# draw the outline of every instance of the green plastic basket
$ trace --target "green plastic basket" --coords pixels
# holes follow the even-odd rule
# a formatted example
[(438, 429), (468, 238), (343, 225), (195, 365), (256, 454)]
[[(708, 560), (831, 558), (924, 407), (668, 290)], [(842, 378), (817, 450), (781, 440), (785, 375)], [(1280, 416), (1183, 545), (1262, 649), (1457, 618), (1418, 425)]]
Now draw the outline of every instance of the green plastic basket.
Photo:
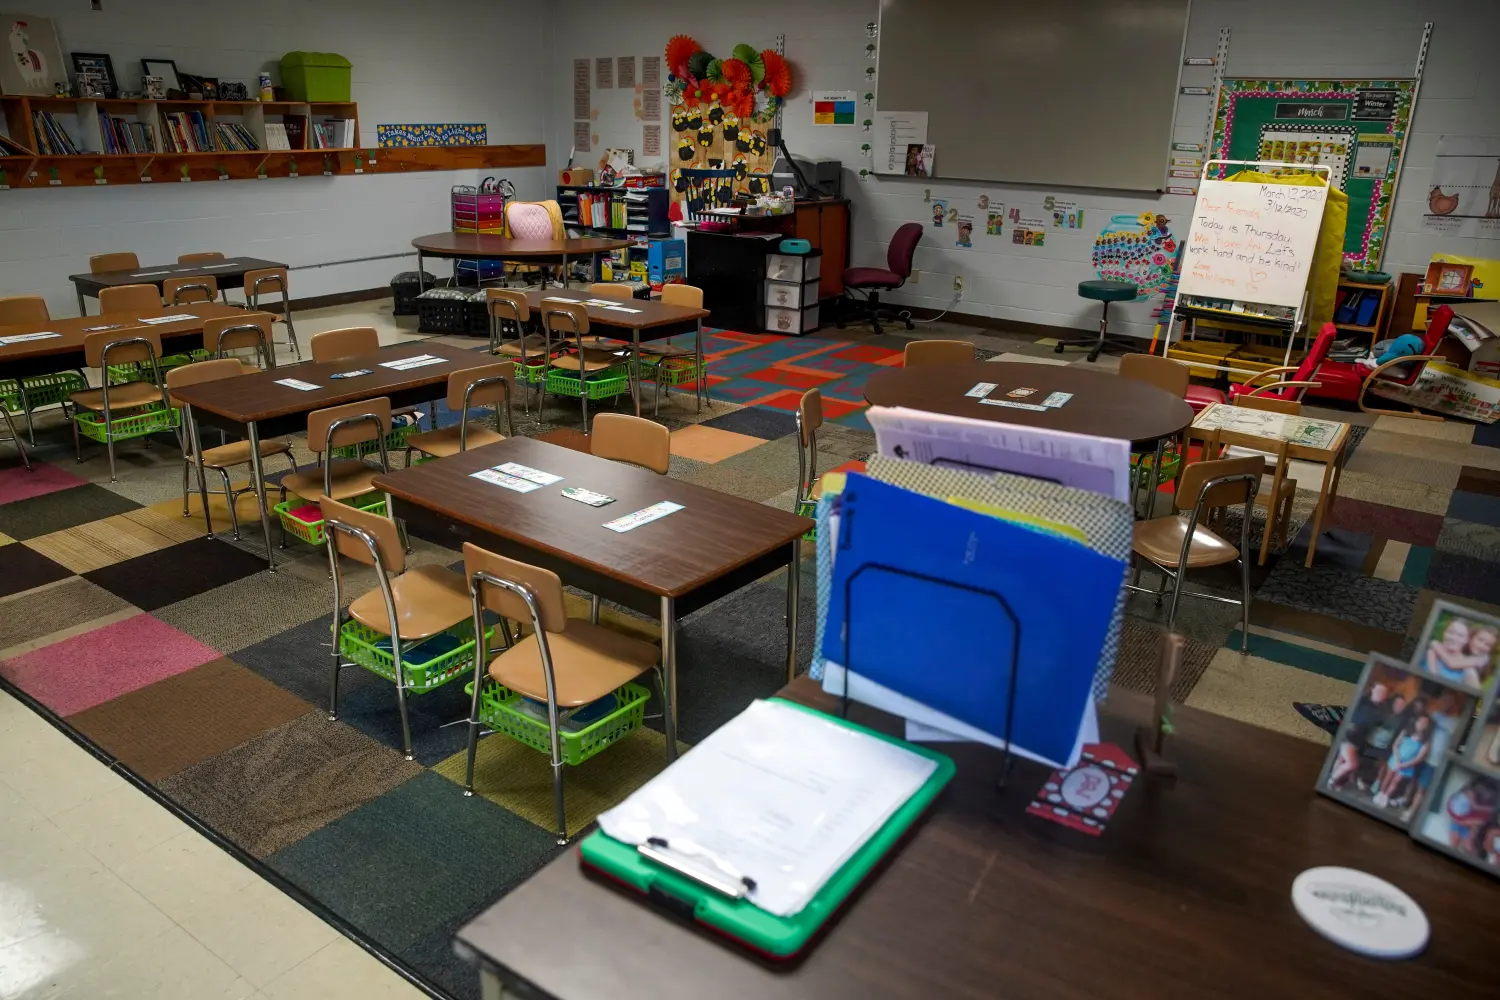
[[(1131, 483), (1133, 488), (1139, 488), (1141, 475), (1149, 476), (1155, 458), (1154, 454), (1139, 454), (1131, 456)], [(1174, 451), (1167, 451), (1163, 457), (1161, 474), (1156, 480), (1157, 485), (1176, 479), (1181, 465), (1181, 455)]]
[(514, 363), (514, 375), (516, 380), (528, 385), (541, 385), (546, 381), (549, 364), (545, 361), (536, 365), (526, 365), (517, 359)]
[(702, 362), (689, 357), (651, 359), (642, 359), (642, 378), (666, 386), (673, 387), (697, 381), (702, 373)]
[(61, 372), (22, 378), (19, 384), (14, 380), (0, 380), (0, 405), (12, 413), (24, 412), (21, 389), (25, 389), (25, 406), (33, 410), (66, 401), (72, 393), (89, 389), (86, 381), (78, 372)]
[[(473, 671), (475, 646), (472, 621), (467, 620), (442, 634), (461, 639), (457, 645), (423, 662), (408, 659), (409, 655), (422, 656), (422, 647), (436, 637), (407, 644), (408, 648), (403, 650), (402, 665), (409, 692), (421, 694), (432, 690)], [(389, 648), (390, 638), (353, 620), (346, 620), (340, 630), (340, 652), (349, 660), (391, 681), (395, 680), (394, 659)], [(486, 632), (487, 641), (494, 631), (491, 627)]]
[(178, 409), (163, 407), (158, 404), (150, 408), (133, 412), (128, 416), (115, 416), (112, 421), (112, 434), (106, 432), (104, 414), (93, 411), (80, 411), (74, 414), (74, 419), (82, 436), (99, 443), (107, 443), (111, 437), (117, 442), (174, 430), (180, 425), (180, 413)]
[[(132, 362), (107, 366), (111, 384), (151, 381), (152, 376), (150, 364)], [(207, 350), (197, 349), (185, 354), (166, 355), (158, 359), (157, 368), (164, 375), (167, 371), (193, 363), (210, 359), (211, 355)]]
[(601, 374), (582, 380), (575, 375), (566, 374), (554, 368), (548, 372), (546, 380), (546, 391), (555, 395), (577, 397), (586, 394), (588, 399), (594, 400), (609, 398), (629, 393), (631, 387), (627, 368), (609, 368)]
[[(291, 513), (294, 509), (314, 502), (303, 498), (294, 496), (272, 508), (280, 520), (285, 532), (309, 544), (321, 546), (325, 543), (324, 522), (322, 518), (315, 521), (304, 521)], [(368, 493), (365, 497), (353, 499), (350, 504), (358, 509), (383, 516), (387, 513), (384, 495)]]
[[(404, 450), (407, 446), (407, 441), (412, 435), (420, 432), (420, 426), (415, 422), (395, 427), (385, 440), (388, 454)], [(332, 453), (335, 458), (344, 459), (359, 459), (379, 452), (378, 441), (370, 440), (358, 444), (333, 448)]]
[[(581, 764), (644, 724), (646, 704), (650, 696), (649, 689), (634, 683), (627, 683), (613, 692), (618, 705), (613, 712), (574, 733), (559, 727), (563, 762), (572, 765)], [(551, 754), (550, 732), (547, 722), (529, 714), (518, 706), (524, 696), (492, 680), (487, 680), (480, 696), (480, 720), (494, 731), (508, 736), (544, 754)], [(464, 687), (472, 698), (473, 682)]]

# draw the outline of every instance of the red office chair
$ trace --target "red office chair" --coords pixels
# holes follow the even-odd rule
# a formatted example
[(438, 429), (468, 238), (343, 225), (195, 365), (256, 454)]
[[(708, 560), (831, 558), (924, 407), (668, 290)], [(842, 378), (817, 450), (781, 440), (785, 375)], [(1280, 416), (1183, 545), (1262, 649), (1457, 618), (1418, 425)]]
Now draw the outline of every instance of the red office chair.
[[(895, 233), (888, 247), (887, 268), (859, 267), (846, 269), (842, 274), (846, 291), (862, 291), (865, 298), (852, 300), (865, 305), (866, 316), (876, 334), (882, 333), (880, 322), (882, 309), (878, 293), (888, 291), (901, 287), (912, 272), (914, 253), (923, 231), (923, 225), (914, 222), (902, 225)], [(909, 312), (892, 313), (887, 309), (887, 315), (904, 322), (908, 330), (914, 329)], [(836, 326), (841, 329), (845, 326), (841, 301)]]
[[(1322, 385), (1316, 379), (1327, 358), (1337, 334), (1337, 329), (1331, 322), (1324, 324), (1308, 352), (1296, 367), (1279, 367), (1266, 370), (1243, 383), (1231, 385), (1228, 394), (1210, 387), (1195, 385), (1189, 387), (1185, 397), (1195, 411), (1200, 411), (1212, 403), (1223, 403), (1244, 396), (1272, 397), (1300, 402), (1309, 389)], [(1254, 384), (1268, 377), (1277, 377), (1277, 380), (1261, 385)]]

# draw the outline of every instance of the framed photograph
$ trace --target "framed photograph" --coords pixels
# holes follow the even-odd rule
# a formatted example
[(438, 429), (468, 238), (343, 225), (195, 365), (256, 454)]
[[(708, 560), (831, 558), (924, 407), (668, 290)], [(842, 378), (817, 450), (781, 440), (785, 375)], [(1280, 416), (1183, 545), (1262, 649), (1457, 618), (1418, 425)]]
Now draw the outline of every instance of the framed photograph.
[(1337, 731), (1316, 786), (1316, 791), (1404, 829), (1410, 825), (1450, 750), (1456, 750), (1463, 739), (1463, 729), (1473, 715), (1476, 698), (1463, 689), (1417, 672), (1409, 665), (1373, 652), (1367, 661), (1352, 702)]
[(1500, 774), (1500, 684), (1492, 684), (1481, 707), (1478, 721), (1472, 728), (1464, 748), (1464, 756), (1470, 761)]
[(9, 95), (52, 96), (58, 93), (58, 86), (68, 87), (68, 76), (54, 22), (48, 18), (16, 13), (0, 13), (0, 32), (6, 36), (8, 49), (4, 57), (0, 59), (0, 92)]
[(103, 81), (103, 97), (110, 99), (118, 98), (120, 91), (110, 55), (104, 54), (95, 54), (74, 52), (70, 54), (81, 94), (85, 78)]
[(183, 88), (174, 59), (142, 59), (142, 66), (143, 76), (161, 78), (164, 90), (169, 91), (176, 90), (182, 92)]
[(1495, 674), (1500, 658), (1500, 619), (1464, 608), (1453, 602), (1435, 601), (1419, 639), (1412, 666), (1420, 672), (1464, 689), (1477, 697)]
[(1471, 294), (1473, 265), (1433, 261), (1429, 265), (1425, 281), (1425, 293), (1436, 294), (1467, 296)]
[(1493, 876), (1500, 877), (1500, 774), (1485, 770), (1451, 754), (1446, 760), (1430, 799), (1411, 831), (1413, 837), (1420, 842), (1482, 870)]

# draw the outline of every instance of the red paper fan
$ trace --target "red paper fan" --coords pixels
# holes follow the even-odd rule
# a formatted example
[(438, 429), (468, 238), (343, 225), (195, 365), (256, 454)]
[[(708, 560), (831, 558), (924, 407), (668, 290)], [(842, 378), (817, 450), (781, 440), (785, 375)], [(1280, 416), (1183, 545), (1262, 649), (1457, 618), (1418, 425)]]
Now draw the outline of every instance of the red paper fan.
[(752, 84), (752, 71), (746, 63), (738, 59), (730, 58), (722, 62), (721, 71), (723, 79), (732, 88), (737, 91), (749, 89)]
[(678, 35), (670, 38), (665, 51), (665, 60), (669, 71), (675, 75), (685, 76), (688, 59), (702, 48), (692, 37), (685, 35)]
[(765, 67), (764, 86), (773, 96), (786, 97), (792, 88), (792, 77), (790, 68), (785, 59), (772, 49), (762, 50), (761, 56)]

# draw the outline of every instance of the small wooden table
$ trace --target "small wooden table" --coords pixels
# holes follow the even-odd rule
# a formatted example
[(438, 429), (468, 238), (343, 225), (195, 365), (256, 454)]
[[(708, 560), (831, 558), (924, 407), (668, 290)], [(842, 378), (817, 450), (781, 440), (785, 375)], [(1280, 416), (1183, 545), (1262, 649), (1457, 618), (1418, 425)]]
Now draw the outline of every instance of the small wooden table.
[[(539, 311), (543, 299), (561, 299), (585, 305), (591, 325), (607, 326), (629, 331), (632, 347), (635, 416), (640, 416), (639, 371), (641, 342), (672, 337), (690, 330), (695, 333), (695, 354), (701, 360), (703, 319), (711, 314), (706, 309), (664, 304), (657, 300), (637, 299), (610, 303), (615, 309), (584, 303), (592, 296), (572, 291), (545, 292), (540, 289), (526, 292), (530, 310)], [(696, 409), (701, 411), (702, 403), (707, 396), (704, 377), (695, 380)]]
[[(425, 342), (394, 345), (376, 354), (321, 363), (311, 362), (173, 389), (173, 400), (184, 407), (183, 421), (196, 437), (198, 422), (249, 438), (253, 480), (267, 552), (268, 569), (276, 570), (259, 448), (260, 437), (295, 433), (306, 429), (306, 415), (315, 410), (388, 395), (395, 410), (444, 397), (449, 374), (493, 362), (487, 353)], [(445, 361), (404, 371), (383, 367), (382, 363), (421, 355), (441, 356)], [(200, 448), (194, 448), (199, 488), (210, 538), (212, 534)], [(300, 390), (277, 383), (289, 377), (319, 386), (316, 390)], [(331, 374), (371, 368), (371, 375), (333, 381)]]
[[(1217, 403), (1208, 406), (1195, 417), (1189, 430), (1189, 437), (1206, 438), (1209, 431), (1223, 430), (1262, 439), (1273, 445), (1288, 441), (1288, 459), (1322, 463), (1325, 470), (1314, 515), (1312, 530), (1304, 565), (1311, 568), (1324, 515), (1335, 496), (1351, 425), (1342, 422), (1282, 414)], [(1271, 531), (1275, 510), (1269, 510), (1266, 531)]]
[(425, 257), (490, 259), (507, 260), (523, 259), (535, 262), (560, 262), (566, 280), (569, 257), (593, 257), (630, 246), (629, 240), (602, 238), (585, 238), (553, 240), (522, 240), (487, 234), (444, 232), (419, 237), (410, 241), (418, 255), (419, 292), (424, 290), (421, 277), (424, 272)]
[[(1048, 771), (1038, 764), (1018, 760), (1004, 790), (996, 790), (1001, 752), (978, 744), (941, 744), (958, 763), (957, 775), (925, 819), (858, 893), (802, 963), (774, 969), (582, 873), (572, 848), (458, 931), (456, 950), (478, 964), (489, 997), (644, 1000), (908, 1000), (913, 997), (1120, 998), (1276, 997), (1473, 998), (1493, 996), (1493, 880), (1415, 843), (1407, 834), (1312, 792), (1326, 748), (1254, 726), (1177, 705), (1169, 753), (1180, 769), (1175, 785), (1137, 777), (1101, 836), (1093, 837), (1024, 813)], [(1357, 956), (1324, 940), (1300, 919), (1289, 900), (1292, 880), (1316, 865), (1346, 865), (1388, 879), (1414, 896), (1432, 923), (1431, 944), (1410, 961), (1387, 962)], [(1125, 747), (1153, 709), (1148, 697), (1116, 687), (1100, 719), (1102, 738)], [(804, 676), (779, 692), (781, 697), (835, 712), (835, 701)], [(849, 718), (888, 733), (902, 732), (900, 719), (854, 704)]]
[[(632, 466), (529, 438), (515, 438), (377, 477), (374, 485), (396, 500), (397, 512), (409, 523), (446, 537), (454, 548), (468, 540), (506, 556), (551, 569), (566, 583), (660, 620), (666, 685), (676, 706), (675, 621), (783, 567), (788, 570), (787, 633), (788, 678), (795, 674), (800, 539), (814, 525), (809, 519)], [(522, 494), (472, 477), (472, 473), (510, 462), (564, 477), (559, 483)], [(684, 509), (620, 534), (602, 524), (662, 501), (680, 503)], [(563, 497), (560, 490), (573, 485), (616, 498), (604, 507), (594, 507)]]
[(85, 296), (97, 298), (103, 288), (135, 284), (153, 284), (160, 290), (166, 280), (177, 278), (200, 277), (213, 277), (221, 290), (227, 288), (242, 288), (246, 271), (288, 267), (283, 263), (250, 257), (235, 257), (200, 265), (161, 264), (126, 270), (70, 275), (68, 279), (74, 283), (81, 316), (86, 315)]

